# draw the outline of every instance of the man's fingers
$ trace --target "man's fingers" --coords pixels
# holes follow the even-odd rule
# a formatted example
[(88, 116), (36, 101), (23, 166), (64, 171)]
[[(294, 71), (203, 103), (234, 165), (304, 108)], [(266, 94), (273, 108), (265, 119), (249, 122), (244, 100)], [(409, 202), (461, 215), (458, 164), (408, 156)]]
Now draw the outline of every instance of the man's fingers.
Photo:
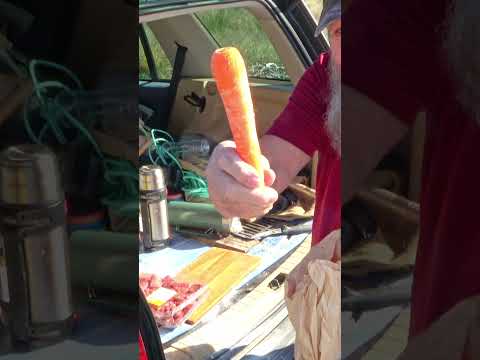
[(252, 189), (246, 187), (239, 183), (226, 173), (220, 171), (210, 178), (213, 180), (209, 183), (209, 187), (213, 187), (214, 191), (211, 191), (211, 200), (222, 215), (226, 217), (230, 217), (235, 216), (243, 218), (250, 218), (265, 215), (272, 207), (275, 202), (278, 198), (278, 193), (273, 189), (269, 187), (264, 187)]
[(256, 172), (255, 168), (240, 159), (240, 158), (234, 149), (226, 149), (223, 153), (218, 159), (218, 163), (221, 169), (231, 176), (238, 182), (247, 187), (252, 188), (258, 187), (260, 185), (259, 178)]
[(260, 217), (268, 213), (269, 209), (264, 209), (255, 207), (255, 208), (248, 206), (241, 206), (243, 205), (236, 206), (234, 210), (219, 204), (215, 207), (223, 217), (228, 218), (238, 217), (244, 219), (250, 219), (253, 221), (258, 217)]
[(270, 166), (269, 160), (265, 157), (266, 156), (261, 155), (262, 168), (265, 170), (272, 168)]
[(278, 193), (274, 189), (267, 187), (257, 188), (253, 189), (249, 189), (237, 183), (232, 179), (230, 186), (227, 187), (228, 191), (225, 191), (224, 195), (226, 203), (236, 203), (239, 205), (243, 204), (248, 205), (253, 208), (266, 209), (272, 206), (278, 198)]
[(217, 210), (224, 218), (229, 219), (234, 218), (234, 217), (230, 210), (219, 204), (216, 204), (215, 206)]
[(265, 186), (272, 186), (275, 181), (276, 177), (276, 176), (275, 172), (271, 169), (269, 161), (266, 157), (262, 155), (261, 159), (264, 172), (264, 178)]
[(271, 169), (268, 169), (264, 171), (265, 186), (272, 186), (275, 181), (276, 177), (276, 176), (275, 172)]
[(260, 179), (255, 169), (241, 159), (236, 151), (234, 142), (230, 141), (225, 141), (218, 145), (215, 149), (210, 159), (206, 172), (209, 187), (210, 199), (221, 214), (226, 217), (254, 218), (264, 215), (270, 211), (278, 197), (277, 191), (271, 187), (274, 182), (276, 177), (274, 171), (271, 170), (268, 160), (262, 156), (262, 161), (264, 169), (265, 184), (260, 184)]

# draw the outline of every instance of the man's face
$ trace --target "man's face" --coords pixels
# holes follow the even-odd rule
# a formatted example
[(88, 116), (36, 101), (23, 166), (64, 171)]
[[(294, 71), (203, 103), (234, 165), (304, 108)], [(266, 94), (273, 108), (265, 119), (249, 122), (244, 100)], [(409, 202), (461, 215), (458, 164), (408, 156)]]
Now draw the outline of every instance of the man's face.
[(332, 22), (327, 26), (328, 34), (330, 45), (330, 50), (333, 60), (339, 69), (341, 65), (341, 19)]
[(451, 69), (453, 81), (455, 82), (457, 97), (466, 112), (480, 125), (480, 25), (479, 21), (480, 15), (480, 1), (476, 0), (455, 0), (448, 16), (445, 41), (445, 48), (447, 52), (447, 56)]
[(341, 157), (341, 21), (338, 20), (331, 23), (328, 27), (331, 50), (331, 60), (329, 64), (330, 96), (328, 107), (326, 126), (332, 146)]

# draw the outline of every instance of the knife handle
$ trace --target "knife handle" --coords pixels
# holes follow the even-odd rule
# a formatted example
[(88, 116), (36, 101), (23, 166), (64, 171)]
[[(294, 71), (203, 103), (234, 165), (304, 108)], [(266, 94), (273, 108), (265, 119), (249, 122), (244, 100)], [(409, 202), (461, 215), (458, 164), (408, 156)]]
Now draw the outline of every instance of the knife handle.
[(299, 225), (292, 226), (288, 226), (286, 225), (282, 226), (282, 234), (285, 235), (293, 235), (305, 233), (310, 233), (312, 230), (312, 224), (311, 222), (307, 222)]

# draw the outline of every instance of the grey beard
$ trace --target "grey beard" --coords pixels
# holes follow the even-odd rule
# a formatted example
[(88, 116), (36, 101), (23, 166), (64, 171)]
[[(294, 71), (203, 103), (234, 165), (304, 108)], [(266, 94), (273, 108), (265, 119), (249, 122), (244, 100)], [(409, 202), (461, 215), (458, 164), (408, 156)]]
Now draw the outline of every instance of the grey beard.
[(330, 96), (327, 113), (327, 117), (325, 126), (331, 142), (332, 147), (338, 154), (341, 158), (341, 74), (339, 70), (331, 59), (329, 63)]
[(480, 0), (454, 0), (450, 9), (446, 25), (445, 42), (445, 48), (457, 95), (458, 100), (468, 115), (471, 116), (480, 126), (480, 25), (479, 21), (480, 17)]

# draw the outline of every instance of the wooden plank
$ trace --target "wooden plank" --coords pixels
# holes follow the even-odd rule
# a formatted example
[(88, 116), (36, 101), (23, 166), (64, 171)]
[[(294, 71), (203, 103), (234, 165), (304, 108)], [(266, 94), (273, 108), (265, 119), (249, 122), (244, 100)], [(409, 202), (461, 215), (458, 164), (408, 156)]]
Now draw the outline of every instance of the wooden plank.
[[(270, 289), (267, 284), (281, 272), (288, 273), (304, 258), (298, 254), (305, 254), (310, 250), (311, 237), (307, 237), (306, 239), (288, 259), (295, 258), (297, 262), (289, 262), (291, 264), (283, 265), (264, 280), (259, 286), (220, 316), (176, 342), (172, 343), (166, 354), (167, 360), (182, 360), (186, 358), (181, 355), (188, 354), (190, 360), (203, 360), (215, 352), (221, 350), (230, 348), (242, 333), (246, 333), (251, 330), (255, 323), (268, 314), (275, 305), (283, 301), (284, 297), (284, 285), (276, 291)], [(208, 347), (207, 355), (203, 350)]]
[(261, 258), (217, 248), (212, 248), (180, 272), (175, 278), (181, 281), (196, 282), (208, 285), (209, 291), (207, 298), (192, 315), (188, 322), (195, 323), (215, 305), (235, 286), (249, 273), (255, 269), (261, 262)]
[(261, 242), (257, 240), (246, 241), (246, 240), (240, 239), (234, 236), (230, 235), (221, 239), (212, 239), (200, 237), (196, 237), (196, 241), (197, 240), (209, 246), (218, 247), (230, 250), (238, 251), (243, 253), (247, 253), (251, 248), (259, 244)]

